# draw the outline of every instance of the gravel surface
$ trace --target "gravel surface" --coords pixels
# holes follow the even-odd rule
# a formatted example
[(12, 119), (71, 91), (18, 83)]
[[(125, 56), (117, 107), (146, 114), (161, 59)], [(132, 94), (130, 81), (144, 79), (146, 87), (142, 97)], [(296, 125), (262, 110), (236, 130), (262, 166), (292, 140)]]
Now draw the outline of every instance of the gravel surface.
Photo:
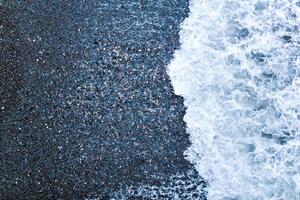
[[(174, 95), (166, 69), (175, 49), (179, 47), (178, 34), (180, 22), (188, 15), (188, 0), (160, 0), (156, 1), (138, 0), (127, 1), (111, 0), (98, 1), (94, 0), (63, 1), (27, 0), (8, 0), (0, 3), (0, 134), (0, 199), (80, 199), (96, 197), (100, 199), (122, 198), (133, 199), (173, 199), (175, 194), (183, 198), (199, 199), (199, 186), (203, 183), (193, 168), (184, 158), (183, 152), (190, 145), (183, 120), (185, 111), (182, 98)], [(147, 192), (136, 194), (137, 190), (148, 187)], [(160, 191), (162, 187), (169, 188), (166, 196)], [(186, 185), (195, 185), (187, 190)], [(178, 180), (182, 180), (182, 186), (178, 185)], [(171, 184), (177, 184), (175, 191)], [(128, 187), (135, 191), (130, 193)]]

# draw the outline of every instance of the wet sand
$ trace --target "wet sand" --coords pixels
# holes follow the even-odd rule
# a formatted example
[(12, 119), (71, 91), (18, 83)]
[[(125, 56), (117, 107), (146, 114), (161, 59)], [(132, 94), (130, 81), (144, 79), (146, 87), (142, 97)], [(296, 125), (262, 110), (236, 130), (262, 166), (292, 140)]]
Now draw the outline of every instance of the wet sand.
[[(174, 95), (166, 69), (175, 49), (179, 47), (178, 35), (180, 22), (188, 15), (188, 1), (171, 0), (155, 1), (133, 1), (125, 3), (120, 1), (50, 1), (12, 1), (5, 1), (0, 8), (0, 75), (0, 115), (1, 119), (0, 128), (1, 135), (0, 144), (0, 199), (81, 199), (91, 197), (97, 197), (101, 199), (109, 199), (114, 192), (124, 190), (129, 186), (148, 185), (158, 187), (172, 184), (171, 176), (178, 175), (184, 180), (190, 180), (190, 184), (200, 184), (201, 180), (197, 175), (192, 166), (184, 159), (183, 152), (190, 145), (183, 120), (185, 110), (182, 98)], [(184, 186), (177, 191), (172, 191), (183, 198), (186, 193), (195, 193), (194, 199), (200, 198), (196, 188), (188, 190)], [(136, 195), (136, 199), (145, 199)], [(158, 200), (164, 198), (157, 195)]]

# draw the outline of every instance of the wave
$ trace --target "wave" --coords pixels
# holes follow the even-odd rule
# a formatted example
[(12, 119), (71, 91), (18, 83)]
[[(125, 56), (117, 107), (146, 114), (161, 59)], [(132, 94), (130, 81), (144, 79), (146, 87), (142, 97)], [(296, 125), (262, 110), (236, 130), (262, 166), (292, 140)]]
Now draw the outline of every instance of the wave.
[(184, 103), (187, 108), (184, 119), (187, 125), (187, 129), (192, 143), (185, 153), (188, 160), (194, 164), (200, 175), (206, 179), (209, 185), (208, 189), (208, 199), (215, 200), (231, 200), (300, 199), (300, 50), (300, 1), (284, 0), (259, 1), (245, 0), (220, 1), (216, 0), (191, 0), (190, 5), (190, 13), (188, 18), (182, 23), (180, 35), (181, 48), (175, 52), (173, 59), (168, 67), (168, 71), (176, 94), (184, 97)]

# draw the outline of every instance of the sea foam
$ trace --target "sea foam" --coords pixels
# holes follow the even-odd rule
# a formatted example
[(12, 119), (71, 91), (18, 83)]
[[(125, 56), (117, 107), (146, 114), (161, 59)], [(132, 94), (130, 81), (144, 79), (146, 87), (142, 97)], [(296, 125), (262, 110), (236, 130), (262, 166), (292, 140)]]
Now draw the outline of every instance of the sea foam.
[(168, 67), (168, 71), (176, 94), (184, 97), (184, 102), (187, 109), (184, 119), (187, 125), (187, 129), (192, 144), (185, 153), (188, 160), (194, 164), (200, 175), (206, 179), (209, 185), (208, 189), (208, 200), (270, 200), (274, 199), (291, 200), (300, 199), (300, 54), (300, 1), (284, 0), (257, 1), (249, 0), (191, 0), (189, 17), (182, 23), (180, 35), (181, 48), (175, 52), (174, 58)]

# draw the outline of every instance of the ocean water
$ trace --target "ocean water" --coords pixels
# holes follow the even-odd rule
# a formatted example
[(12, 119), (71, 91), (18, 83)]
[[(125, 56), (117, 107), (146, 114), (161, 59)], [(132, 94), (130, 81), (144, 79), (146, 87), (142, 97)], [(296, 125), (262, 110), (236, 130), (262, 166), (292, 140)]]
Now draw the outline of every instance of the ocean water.
[(300, 1), (286, 0), (255, 1), (251, 0), (191, 0), (190, 5), (190, 15), (181, 25), (180, 40), (181, 48), (175, 52), (174, 58), (169, 65), (168, 70), (176, 94), (184, 97), (184, 103), (187, 108), (186, 114), (184, 118), (192, 145), (185, 152), (186, 158), (195, 165), (198, 172), (208, 183), (207, 191), (209, 200), (295, 200), (300, 199), (300, 55)]

